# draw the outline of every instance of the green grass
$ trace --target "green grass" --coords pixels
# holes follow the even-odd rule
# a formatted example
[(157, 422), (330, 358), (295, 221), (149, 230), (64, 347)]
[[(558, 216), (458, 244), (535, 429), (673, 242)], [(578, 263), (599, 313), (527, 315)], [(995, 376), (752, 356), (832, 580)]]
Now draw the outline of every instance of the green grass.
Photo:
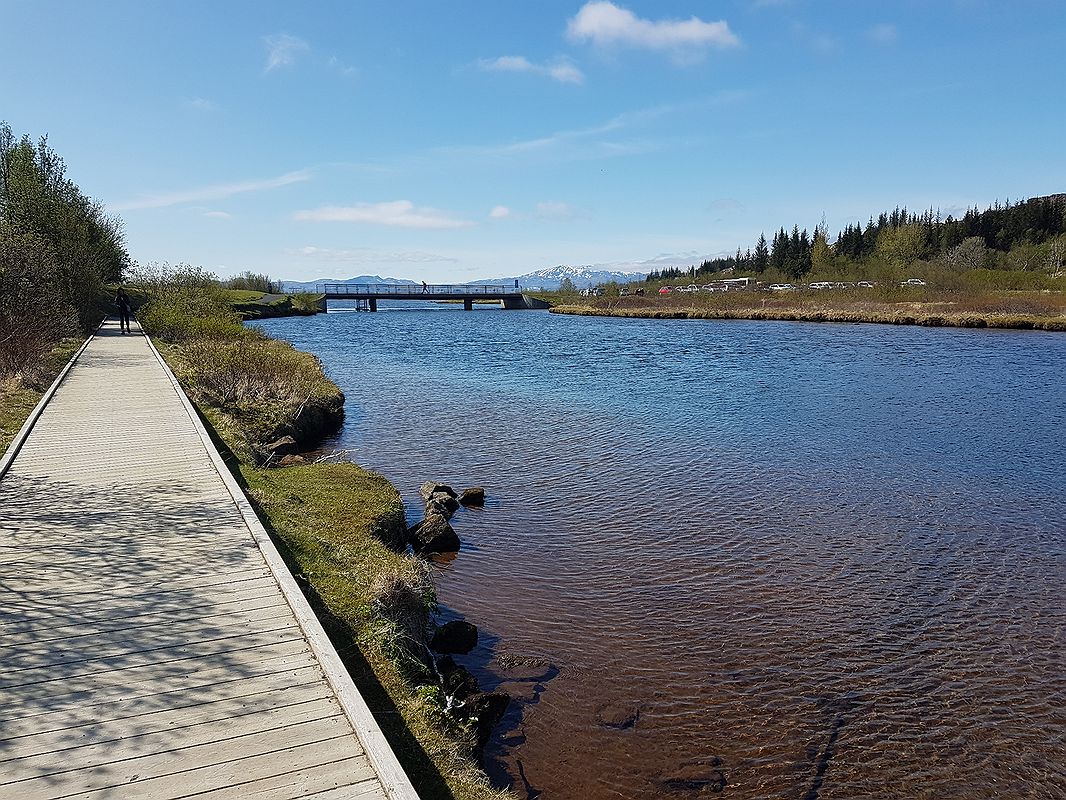
[(81, 347), (83, 340), (70, 338), (62, 340), (51, 352), (47, 354), (32, 375), (8, 378), (0, 381), (0, 454), (5, 452), (19, 430), (45, 392), (77, 350)]

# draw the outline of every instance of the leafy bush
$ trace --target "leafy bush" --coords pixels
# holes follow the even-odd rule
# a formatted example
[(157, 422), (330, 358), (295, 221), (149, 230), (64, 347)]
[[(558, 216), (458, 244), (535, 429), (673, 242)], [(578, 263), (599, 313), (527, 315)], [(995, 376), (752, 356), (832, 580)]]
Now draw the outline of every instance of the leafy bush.
[(268, 275), (247, 271), (225, 281), (224, 286), (230, 289), (248, 290), (266, 293), (276, 293), (280, 291), (280, 282), (272, 280)]
[(43, 241), (34, 237), (0, 237), (0, 378), (17, 376), (32, 379), (46, 354), (64, 337), (76, 334), (79, 320), (77, 310), (64, 299), (58, 286), (58, 268), (51, 250)]

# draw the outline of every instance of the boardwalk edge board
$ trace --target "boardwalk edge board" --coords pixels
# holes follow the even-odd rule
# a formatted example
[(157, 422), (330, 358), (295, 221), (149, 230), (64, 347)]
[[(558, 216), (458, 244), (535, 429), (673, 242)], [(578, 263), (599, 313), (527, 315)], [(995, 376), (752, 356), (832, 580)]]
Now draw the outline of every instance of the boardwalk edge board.
[[(332, 688), (344, 713), (362, 744), (366, 754), (375, 769), (390, 800), (418, 800), (418, 795), (332, 644), (245, 495), (222, 459), (194, 407), (175, 376), (149, 337), (145, 334), (145, 339), (181, 401), (228, 492), (239, 510), (260, 551)], [(1, 478), (6, 463), (0, 466)]]
[(97, 327), (96, 331), (89, 335), (63, 368), (36, 405), (0, 459), (0, 480), (5, 476), (36, 422), (49, 402), (80, 356), (106, 322), (106, 317)]

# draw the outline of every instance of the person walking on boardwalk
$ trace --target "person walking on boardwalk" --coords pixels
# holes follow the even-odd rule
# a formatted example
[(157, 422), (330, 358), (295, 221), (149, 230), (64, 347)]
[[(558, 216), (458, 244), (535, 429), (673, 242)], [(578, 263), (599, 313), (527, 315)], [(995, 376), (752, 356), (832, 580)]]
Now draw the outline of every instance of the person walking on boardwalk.
[(120, 332), (124, 335), (131, 332), (130, 327), (130, 320), (131, 304), (128, 296), (123, 287), (119, 287), (115, 300), (116, 307), (117, 305), (120, 324)]
[(428, 293), (428, 286), (426, 282), (422, 280), (422, 293), (424, 294)]

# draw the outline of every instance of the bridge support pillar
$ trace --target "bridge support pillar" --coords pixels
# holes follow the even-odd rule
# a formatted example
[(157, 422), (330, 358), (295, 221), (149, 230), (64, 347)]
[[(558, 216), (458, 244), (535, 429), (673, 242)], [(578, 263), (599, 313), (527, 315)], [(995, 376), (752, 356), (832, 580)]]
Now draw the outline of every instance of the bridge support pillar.
[(463, 302), (465, 311), (473, 311), (473, 300), (470, 298), (465, 298)]
[(369, 298), (369, 312), (377, 312), (377, 300), (374, 298)]

